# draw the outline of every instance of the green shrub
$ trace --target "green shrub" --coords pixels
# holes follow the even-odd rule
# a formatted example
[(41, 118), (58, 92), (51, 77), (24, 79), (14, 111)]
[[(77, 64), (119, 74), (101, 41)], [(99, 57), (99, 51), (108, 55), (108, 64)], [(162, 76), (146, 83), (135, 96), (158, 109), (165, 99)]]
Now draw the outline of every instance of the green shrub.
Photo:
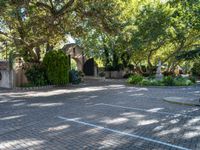
[(46, 72), (44, 66), (40, 65), (33, 65), (32, 67), (26, 70), (25, 74), (27, 78), (30, 83), (30, 85), (39, 86), (46, 85), (48, 83), (47, 80)]
[(190, 78), (176, 77), (176, 78), (171, 76), (167, 76), (162, 79), (163, 80), (158, 80), (154, 78), (145, 78), (141, 76), (137, 75), (136, 75), (129, 77), (127, 81), (128, 81), (128, 83), (136, 85), (147, 86), (187, 86), (192, 85), (196, 82), (194, 80), (193, 82)]
[(148, 79), (143, 79), (140, 83), (140, 85), (149, 86), (151, 85), (151, 81)]
[(196, 83), (196, 79), (197, 80), (195, 77), (191, 76), (190, 75), (188, 79), (192, 81), (192, 83)]
[(137, 84), (135, 85), (140, 84), (140, 82), (145, 78), (143, 76), (139, 75), (132, 75), (134, 76), (130, 76), (127, 81), (128, 83), (133, 84)]
[(148, 76), (148, 79), (155, 79), (157, 77), (155, 75), (152, 75)]
[(192, 69), (191, 68), (192, 73), (194, 76), (198, 76), (199, 78), (200, 74), (200, 60), (199, 62), (195, 62)]
[(167, 76), (165, 77), (164, 77), (162, 81), (165, 86), (173, 86), (175, 84), (174, 81), (173, 77), (171, 76)]
[(174, 79), (174, 82), (175, 86), (188, 86), (193, 84), (193, 82), (187, 78), (179, 77), (178, 77)]
[(69, 71), (69, 82), (73, 84), (79, 84), (81, 81), (81, 74), (76, 70), (73, 69)]
[(159, 80), (153, 79), (145, 78), (147, 79), (143, 79), (140, 83), (140, 85), (149, 86), (160, 86), (165, 85)]
[(68, 58), (69, 59), (64, 52), (59, 50), (60, 51), (51, 51), (46, 54), (43, 60), (43, 63), (46, 69), (47, 73), (48, 80), (49, 80), (51, 84), (60, 85), (66, 84), (69, 83), (69, 62)]
[(150, 83), (152, 86), (161, 86), (165, 84), (162, 84), (162, 82), (160, 80), (152, 79), (151, 78)]

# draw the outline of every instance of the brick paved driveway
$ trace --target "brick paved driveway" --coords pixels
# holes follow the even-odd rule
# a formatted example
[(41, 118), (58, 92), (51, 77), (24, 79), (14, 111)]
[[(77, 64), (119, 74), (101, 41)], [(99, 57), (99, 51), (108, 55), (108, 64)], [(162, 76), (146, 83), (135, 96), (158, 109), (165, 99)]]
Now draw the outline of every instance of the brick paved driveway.
[(191, 96), (196, 97), (200, 96), (200, 87), (176, 88), (154, 88), (132, 87), (117, 82), (103, 83), (92, 82), (81, 85), (65, 88), (54, 89), (39, 91), (11, 92), (0, 91), (0, 150), (17, 150), (26, 149), (30, 150), (35, 149), (42, 150), (62, 150), (69, 149), (73, 150), (82, 149), (126, 149), (131, 150), (146, 149), (148, 150), (153, 149), (158, 150), (167, 149), (187, 150), (189, 149), (200, 150), (200, 107), (195, 107), (185, 106), (167, 103), (162, 101), (162, 98), (168, 96)]

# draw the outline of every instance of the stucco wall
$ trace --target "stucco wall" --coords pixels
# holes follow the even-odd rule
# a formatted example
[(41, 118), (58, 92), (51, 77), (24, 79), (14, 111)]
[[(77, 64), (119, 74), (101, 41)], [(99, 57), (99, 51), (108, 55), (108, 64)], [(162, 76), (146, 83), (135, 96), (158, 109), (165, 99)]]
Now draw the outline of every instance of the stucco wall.
[(8, 61), (0, 61), (0, 75), (1, 73), (0, 78), (1, 76), (0, 81), (0, 87), (7, 88), (12, 88), (13, 84), (13, 70), (12, 72), (9, 68), (9, 64)]
[(9, 88), (13, 87), (12, 86), (11, 83), (12, 85), (12, 80), (11, 82), (12, 77), (11, 72), (8, 70), (0, 70), (2, 78), (1, 77), (0, 83), (0, 87)]

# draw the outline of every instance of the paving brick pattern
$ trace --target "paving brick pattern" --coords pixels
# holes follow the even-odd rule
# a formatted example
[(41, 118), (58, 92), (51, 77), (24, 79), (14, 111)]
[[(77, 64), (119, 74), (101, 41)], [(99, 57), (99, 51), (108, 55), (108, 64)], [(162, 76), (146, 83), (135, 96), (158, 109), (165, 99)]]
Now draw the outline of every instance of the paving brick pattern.
[(124, 85), (122, 81), (118, 82), (114, 81), (110, 82), (105, 82), (91, 81), (83, 84), (65, 88), (48, 89), (33, 91), (6, 91), (4, 90), (0, 92), (0, 150), (78, 150), (110, 149), (129, 150), (174, 150), (179, 149), (172, 146), (168, 146), (164, 144), (149, 141), (121, 134), (107, 130), (78, 123), (60, 119), (58, 116), (69, 118), (75, 118), (80, 121), (122, 132), (140, 136), (189, 149), (200, 150), (200, 108), (188, 106), (173, 104), (162, 101), (163, 97), (172, 96), (200, 97), (200, 86), (186, 87), (171, 87), (163, 88), (151, 87), (147, 88), (143, 87), (133, 87)]

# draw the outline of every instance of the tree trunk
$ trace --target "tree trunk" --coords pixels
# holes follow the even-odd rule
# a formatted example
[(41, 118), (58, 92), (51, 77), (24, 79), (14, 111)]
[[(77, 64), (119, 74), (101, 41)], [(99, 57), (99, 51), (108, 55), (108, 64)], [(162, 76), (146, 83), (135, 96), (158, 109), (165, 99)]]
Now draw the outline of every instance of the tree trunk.
[(104, 45), (104, 49), (105, 59), (105, 68), (107, 68), (110, 62), (109, 58), (109, 54), (108, 50)]
[(151, 58), (153, 51), (150, 51), (149, 55), (148, 56), (148, 63), (147, 72), (151, 74), (153, 73), (153, 66), (151, 62)]

